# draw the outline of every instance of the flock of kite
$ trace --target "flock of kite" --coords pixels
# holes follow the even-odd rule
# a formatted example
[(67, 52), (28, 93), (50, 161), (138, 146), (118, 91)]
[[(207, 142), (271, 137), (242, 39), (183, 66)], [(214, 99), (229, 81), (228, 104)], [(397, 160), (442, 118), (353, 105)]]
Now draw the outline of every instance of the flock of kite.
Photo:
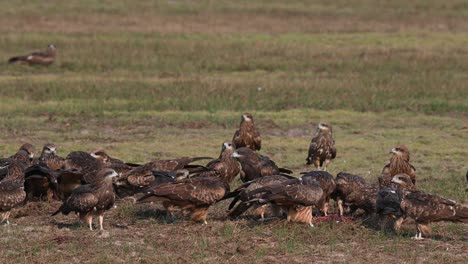
[[(329, 215), (331, 200), (335, 200), (340, 216), (360, 210), (367, 214), (375, 214), (392, 219), (395, 231), (399, 230), (405, 219), (410, 218), (416, 222), (416, 240), (431, 236), (430, 223), (438, 221), (468, 222), (468, 205), (417, 190), (415, 168), (409, 163), (410, 159), (408, 148), (399, 144), (392, 149), (390, 162), (386, 165), (378, 179), (378, 185), (369, 185), (362, 177), (343, 172), (334, 177), (326, 171), (327, 167), (336, 156), (335, 142), (332, 136), (332, 127), (326, 123), (320, 123), (310, 145), (306, 162), (314, 165), (315, 170), (302, 173), (300, 177), (291, 176), (292, 171), (277, 166), (271, 159), (256, 152), (261, 149), (261, 137), (255, 127), (252, 115), (245, 112), (231, 142), (224, 142), (219, 156), (216, 160), (208, 157), (183, 158), (168, 160), (155, 160), (142, 165), (127, 163), (111, 157), (103, 149), (91, 152), (73, 151), (65, 159), (57, 155), (55, 144), (49, 143), (44, 146), (40, 157), (34, 159), (34, 147), (27, 143), (21, 146), (17, 153), (8, 158), (0, 159), (0, 221), (8, 224), (11, 210), (31, 200), (62, 200), (62, 204), (53, 215), (75, 212), (83, 223), (93, 230), (93, 218), (98, 217), (101, 231), (105, 212), (113, 207), (116, 199), (132, 196), (139, 202), (161, 202), (170, 217), (176, 217), (176, 207), (181, 208), (184, 214), (190, 211), (192, 220), (207, 223), (208, 208), (221, 200), (230, 199), (228, 218), (236, 219), (253, 207), (253, 213), (264, 219), (266, 212), (275, 217), (286, 216), (288, 221), (303, 223), (312, 226), (313, 215)], [(55, 61), (56, 47), (50, 44), (46, 51), (10, 58), (9, 63), (19, 63), (49, 65)], [(230, 186), (238, 174), (243, 183), (231, 192)], [(190, 164), (201, 160), (211, 160), (204, 166)]]
[[(7, 158), (0, 159), (0, 220), (8, 224), (11, 210), (33, 200), (62, 200), (62, 204), (53, 215), (75, 212), (83, 223), (93, 230), (93, 218), (99, 218), (99, 228), (103, 230), (103, 220), (105, 212), (113, 207), (116, 199), (133, 196), (137, 202), (161, 202), (170, 217), (177, 217), (176, 207), (180, 208), (184, 214), (190, 213), (192, 220), (207, 224), (208, 208), (221, 200), (231, 199), (228, 217), (235, 220), (251, 208), (253, 213), (264, 219), (266, 212), (274, 217), (286, 217), (288, 221), (303, 223), (313, 226), (312, 221), (314, 215), (328, 215), (330, 211), (330, 201), (335, 200), (340, 216), (360, 210), (366, 214), (376, 214), (393, 219), (394, 228), (397, 232), (404, 220), (409, 217), (414, 220), (417, 228), (416, 239), (431, 235), (429, 223), (439, 221), (468, 222), (468, 205), (417, 190), (415, 169), (410, 163), (409, 151), (404, 145), (398, 145), (392, 149), (390, 162), (384, 167), (376, 185), (367, 184), (362, 177), (343, 172), (339, 173), (335, 179), (325, 168), (337, 155), (330, 124), (322, 123), (318, 125), (316, 134), (311, 141), (306, 163), (315, 165), (315, 170), (305, 172), (299, 177), (292, 176), (292, 171), (277, 166), (271, 159), (255, 152), (261, 148), (261, 137), (255, 127), (252, 115), (245, 113), (231, 142), (224, 142), (219, 157), (214, 159), (208, 157), (182, 158), (167, 160), (155, 160), (142, 165), (127, 163), (111, 157), (103, 149), (91, 152), (73, 151), (65, 158), (57, 156), (55, 144), (46, 143), (39, 158), (34, 158), (34, 147), (27, 143), (21, 146), (17, 153)], [(243, 183), (231, 192), (230, 185), (238, 174)], [(204, 160), (211, 160), (204, 166), (191, 163)]]

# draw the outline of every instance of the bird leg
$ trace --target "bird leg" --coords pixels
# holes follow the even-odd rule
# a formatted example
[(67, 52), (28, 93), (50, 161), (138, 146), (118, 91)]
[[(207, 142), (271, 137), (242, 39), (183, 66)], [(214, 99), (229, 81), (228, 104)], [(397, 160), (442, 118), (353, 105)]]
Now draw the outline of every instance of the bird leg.
[(415, 236), (411, 239), (418, 240), (423, 240), (424, 238), (422, 236), (422, 232), (419, 224), (417, 224), (417, 228), (416, 228), (417, 230), (415, 231), (417, 231)]
[(340, 198), (339, 197), (337, 203), (338, 205), (339, 213), (342, 218), (344, 210), (343, 207), (343, 200)]
[(10, 224), (9, 219), (10, 213), (9, 211), (7, 212), (0, 213), (0, 221), (1, 219), (0, 223), (1, 223), (5, 222), (7, 226), (8, 225)]
[(329, 202), (326, 202), (324, 205), (322, 210), (324, 214), (324, 216), (328, 216)]
[(193, 221), (203, 222), (203, 224), (207, 225), (207, 219), (208, 207), (196, 207), (198, 208), (194, 208), (192, 215), (192, 217), (191, 217)]
[(101, 214), (99, 216), (99, 222), (100, 230), (104, 230), (103, 227), (103, 222), (104, 216), (105, 215)]
[(87, 212), (89, 213), (80, 214), (80, 219), (82, 223), (83, 221), (83, 223), (88, 225), (91, 231), (92, 229), (93, 231), (92, 222), (93, 218), (91, 212)]
[(398, 218), (394, 223), (394, 229), (397, 234), (398, 234), (401, 228), (402, 222), (403, 224), (404, 218), (402, 217)]

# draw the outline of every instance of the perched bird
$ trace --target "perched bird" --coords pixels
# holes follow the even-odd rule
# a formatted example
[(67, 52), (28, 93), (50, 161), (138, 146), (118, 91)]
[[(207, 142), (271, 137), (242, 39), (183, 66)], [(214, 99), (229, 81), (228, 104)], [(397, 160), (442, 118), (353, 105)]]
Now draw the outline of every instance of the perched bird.
[(344, 204), (350, 207), (352, 212), (358, 209), (362, 209), (369, 214), (375, 212), (375, 208), (378, 188), (367, 184), (364, 178), (344, 172), (339, 172), (335, 180), (336, 186), (335, 190), (332, 196), (337, 202), (340, 216), (343, 216), (344, 209), (343, 208), (343, 204)]
[(101, 160), (105, 167), (113, 169), (119, 174), (123, 174), (127, 173), (136, 167), (140, 166), (139, 164), (127, 163), (126, 163), (121, 160), (111, 157), (102, 149), (98, 149), (91, 152), (90, 153), (91, 156), (97, 159)]
[(24, 164), (19, 161), (12, 160), (2, 166), (2, 168), (7, 170), (6, 176), (0, 181), (0, 223), (7, 222), (5, 223), (9, 224), (9, 218), (11, 210), (16, 207), (22, 204), (26, 197), (26, 193), (24, 190), (24, 174), (23, 172), (25, 168)]
[(239, 129), (235, 133), (232, 140), (233, 144), (238, 148), (245, 147), (252, 149), (254, 151), (261, 149), (261, 137), (259, 133), (256, 129), (254, 123), (252, 115), (249, 113), (243, 113)]
[(40, 157), (38, 158), (38, 162), (39, 164), (47, 167), (53, 170), (60, 170), (64, 166), (65, 160), (64, 158), (57, 155), (57, 148), (55, 144), (51, 143), (47, 143), (43, 148)]
[(284, 183), (284, 182), (268, 185), (251, 192), (251, 195), (256, 197), (246, 202), (250, 203), (256, 202), (262, 204), (271, 203), (283, 207), (287, 212), (287, 221), (309, 224), (313, 228), (312, 217), (312, 210), (313, 206), (317, 206), (323, 198), (323, 191), (316, 180), (309, 177), (305, 178), (301, 178), (296, 179), (292, 179)]
[(209, 174), (215, 176), (217, 176), (223, 179), (229, 184), (231, 184), (235, 177), (239, 174), (240, 170), (239, 164), (232, 156), (235, 150), (235, 145), (231, 142), (224, 142), (221, 151), (220, 155), (217, 159), (210, 161), (205, 167), (210, 171), (200, 173), (201, 175), (205, 175)]
[(2, 166), (6, 164), (9, 164), (11, 159), (14, 160), (22, 162), (26, 167), (31, 165), (32, 159), (33, 159), (35, 154), (35, 150), (34, 146), (29, 143), (26, 143), (22, 145), (21, 146), (15, 154), (7, 158), (4, 158), (0, 159), (0, 166)]
[(15, 63), (33, 65), (43, 65), (47, 66), (51, 64), (55, 61), (56, 53), (56, 49), (55, 45), (51, 44), (50, 43), (45, 51), (41, 51), (33, 52), (27, 55), (11, 57), (8, 61), (10, 63)]
[(154, 181), (156, 177), (152, 171), (173, 172), (176, 174), (180, 172), (188, 174), (201, 171), (207, 171), (206, 167), (199, 165), (190, 165), (190, 163), (201, 160), (213, 159), (209, 157), (197, 157), (193, 158), (183, 157), (182, 158), (166, 160), (156, 160), (134, 168), (126, 173), (122, 174), (115, 184), (121, 189), (125, 189), (125, 191), (118, 191), (120, 197), (120, 194), (125, 195), (131, 195), (138, 192), (147, 187)]
[(399, 219), (395, 223), (395, 229), (399, 230), (401, 224), (405, 218), (412, 218), (416, 223), (417, 232), (414, 238), (418, 240), (423, 239), (423, 235), (427, 237), (431, 235), (430, 222), (446, 221), (468, 223), (468, 205), (458, 203), (452, 200), (443, 198), (439, 196), (425, 193), (416, 189), (410, 176), (406, 174), (399, 174), (392, 177), (392, 182), (399, 185), (398, 189), (383, 188), (379, 193), (377, 204), (378, 213), (392, 216)]
[(322, 122), (317, 125), (317, 131), (315, 135), (312, 139), (309, 147), (308, 156), (306, 160), (308, 165), (313, 163), (317, 170), (318, 169), (326, 170), (328, 165), (336, 156), (337, 150), (336, 152), (335, 142), (332, 135), (332, 129), (331, 125)]
[(311, 171), (309, 172), (305, 172), (301, 173), (302, 175), (302, 179), (310, 178), (310, 180), (316, 180), (323, 191), (323, 197), (320, 201), (320, 202), (317, 206), (323, 213), (326, 217), (328, 215), (330, 200), (332, 195), (335, 190), (336, 185), (333, 176), (329, 173), (325, 171)]
[[(229, 218), (232, 219), (238, 218), (239, 216), (245, 212), (253, 205), (255, 205), (255, 214), (260, 216), (263, 221), (265, 213), (267, 209), (267, 205), (263, 204), (252, 203), (248, 203), (251, 199), (260, 197), (261, 193), (254, 195), (250, 194), (254, 191), (258, 189), (269, 185), (285, 183), (292, 179), (296, 179), (292, 176), (282, 174), (284, 175), (274, 175), (257, 178), (253, 180), (244, 183), (237, 188), (233, 191), (226, 195), (223, 199), (234, 198), (230, 204), (228, 209), (230, 210), (229, 214)], [(274, 207), (272, 210), (278, 212), (280, 208)]]
[(115, 196), (113, 188), (113, 182), (112, 178), (119, 176), (114, 170), (106, 168), (98, 172), (95, 177), (92, 177), (93, 181), (88, 184), (83, 185), (73, 190), (72, 194), (70, 195), (57, 211), (52, 214), (53, 217), (59, 213), (67, 215), (71, 212), (74, 212), (78, 214), (81, 221), (89, 226), (90, 230), (94, 230), (92, 226), (93, 218), (97, 216), (99, 219), (100, 230), (103, 230), (103, 220), (105, 212), (113, 207), (115, 200)]
[(381, 174), (378, 179), (380, 187), (389, 187), (394, 176), (403, 173), (409, 175), (413, 183), (416, 184), (416, 170), (414, 166), (409, 163), (410, 159), (410, 155), (409, 151), (407, 147), (403, 145), (396, 145), (390, 152), (391, 155), (390, 162), (386, 165), (384, 167)]
[(157, 185), (153, 188), (149, 188), (146, 194), (137, 200), (139, 202), (148, 202), (161, 201), (169, 214), (171, 217), (175, 205), (181, 208), (192, 212), (191, 219), (194, 221), (200, 221), (207, 225), (207, 215), (209, 207), (216, 202), (220, 200), (228, 193), (230, 188), (228, 183), (222, 178), (215, 176), (208, 176), (204, 177), (195, 177), (181, 180), (175, 182)]
[(266, 156), (259, 155), (254, 151), (246, 147), (242, 147), (237, 149), (232, 155), (232, 157), (236, 158), (239, 162), (241, 166), (241, 172), (240, 177), (243, 182), (247, 182), (255, 179), (261, 177), (280, 174), (281, 173), (287, 173), (289, 174), (293, 172), (284, 168), (280, 168), (270, 159)]

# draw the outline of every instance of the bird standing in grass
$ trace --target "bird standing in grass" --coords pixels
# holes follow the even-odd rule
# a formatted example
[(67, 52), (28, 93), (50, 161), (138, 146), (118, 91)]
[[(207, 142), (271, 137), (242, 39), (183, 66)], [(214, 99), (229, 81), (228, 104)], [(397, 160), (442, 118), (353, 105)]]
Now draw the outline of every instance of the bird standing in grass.
[(254, 151), (261, 149), (261, 137), (254, 124), (253, 117), (250, 113), (243, 113), (239, 129), (235, 133), (232, 140), (233, 144), (238, 148), (245, 147), (252, 149)]
[(316, 134), (312, 139), (309, 148), (308, 155), (306, 159), (307, 165), (314, 164), (316, 169), (327, 170), (327, 167), (336, 156), (337, 152), (332, 134), (332, 129), (331, 125), (327, 123), (322, 122), (318, 124)]
[(71, 194), (58, 210), (51, 215), (53, 216), (59, 213), (67, 215), (71, 212), (74, 212), (78, 214), (81, 221), (89, 226), (90, 229), (93, 230), (93, 217), (98, 217), (100, 230), (103, 230), (103, 225), (104, 213), (113, 207), (115, 201), (115, 197), (112, 178), (119, 176), (114, 170), (106, 168), (101, 170), (96, 174), (91, 183), (83, 185), (73, 190)]
[(389, 162), (383, 169), (381, 174), (378, 179), (380, 187), (390, 187), (392, 184), (392, 180), (394, 176), (403, 173), (408, 175), (411, 179), (413, 184), (416, 185), (416, 170), (414, 166), (409, 163), (410, 159), (410, 155), (409, 151), (407, 147), (403, 145), (397, 145), (390, 150), (391, 157)]
[(418, 240), (423, 239), (423, 235), (429, 238), (432, 234), (430, 224), (433, 222), (444, 221), (468, 223), (468, 205), (458, 203), (452, 200), (435, 195), (425, 193), (416, 189), (410, 176), (406, 174), (398, 174), (392, 178), (392, 182), (398, 185), (397, 189), (392, 189), (388, 187), (382, 189), (379, 193), (377, 201), (377, 210), (380, 214), (393, 216), (397, 219), (395, 223), (395, 230), (399, 230), (401, 225), (405, 218), (412, 218), (416, 223), (416, 234), (414, 238)]

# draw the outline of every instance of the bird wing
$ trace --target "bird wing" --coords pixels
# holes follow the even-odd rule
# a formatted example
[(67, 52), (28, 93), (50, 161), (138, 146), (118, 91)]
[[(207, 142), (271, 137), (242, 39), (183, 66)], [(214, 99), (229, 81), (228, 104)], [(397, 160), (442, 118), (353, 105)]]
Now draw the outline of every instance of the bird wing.
[(97, 205), (99, 201), (97, 196), (93, 193), (93, 190), (90, 185), (84, 185), (74, 190), (70, 197), (66, 200), (66, 205), (74, 211), (79, 212), (84, 212), (93, 210), (96, 205)]
[(254, 133), (253, 142), (254, 140), (255, 149), (259, 151), (260, 149), (261, 151), (261, 137), (258, 131), (255, 130)]

